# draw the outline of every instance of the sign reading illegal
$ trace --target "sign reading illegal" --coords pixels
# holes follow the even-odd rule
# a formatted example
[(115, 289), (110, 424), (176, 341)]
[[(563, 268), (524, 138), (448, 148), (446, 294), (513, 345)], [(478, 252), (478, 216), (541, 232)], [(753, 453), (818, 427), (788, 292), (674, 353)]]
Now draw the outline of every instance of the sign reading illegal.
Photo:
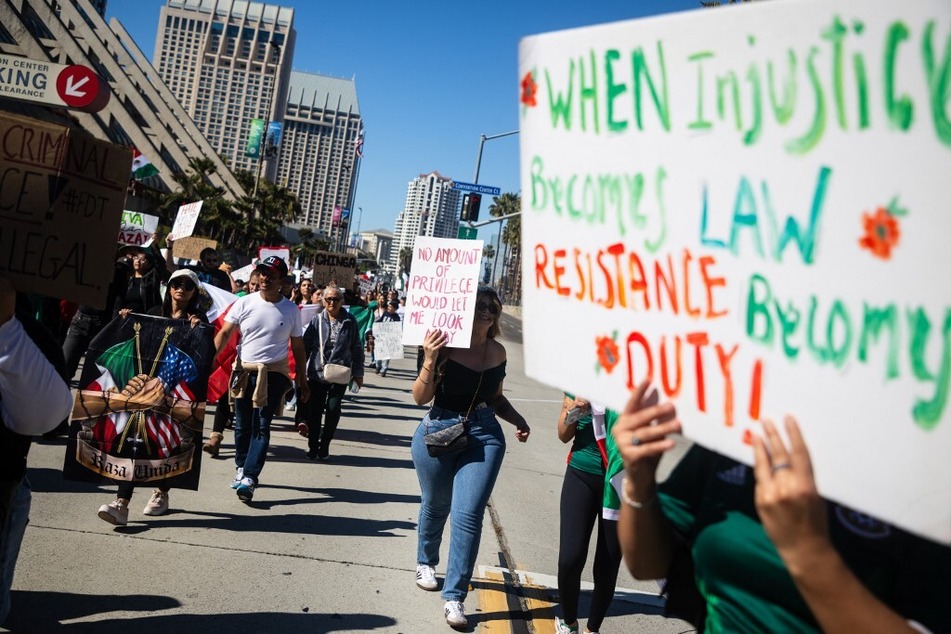
[(100, 79), (93, 70), (86, 66), (57, 64), (46, 61), (0, 54), (0, 96), (26, 101), (72, 108), (92, 112), (100, 111), (108, 101), (110, 92), (106, 83)]

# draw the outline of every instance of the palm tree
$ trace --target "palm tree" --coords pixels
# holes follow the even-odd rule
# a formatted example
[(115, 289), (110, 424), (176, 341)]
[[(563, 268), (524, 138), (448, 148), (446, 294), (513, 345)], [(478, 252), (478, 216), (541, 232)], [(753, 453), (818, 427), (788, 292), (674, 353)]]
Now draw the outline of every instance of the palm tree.
[(495, 247), (491, 244), (486, 244), (483, 249), (482, 255), (484, 259), (490, 260), (494, 257), (495, 253)]
[[(503, 276), (507, 281), (505, 290), (511, 293), (511, 298), (516, 302), (520, 300), (521, 284), (520, 259), (521, 255), (521, 242), (520, 219), (521, 203), (520, 194), (508, 192), (494, 198), (488, 212), (494, 217), (499, 217), (511, 215), (507, 220), (501, 235), (501, 241), (506, 247), (506, 255), (503, 259)], [(508, 262), (512, 263), (508, 270), (515, 269), (515, 274), (505, 275), (505, 267)]]
[(398, 259), (400, 271), (400, 274), (404, 273), (408, 274), (411, 269), (413, 254), (412, 247), (407, 246), (402, 248), (399, 253)]

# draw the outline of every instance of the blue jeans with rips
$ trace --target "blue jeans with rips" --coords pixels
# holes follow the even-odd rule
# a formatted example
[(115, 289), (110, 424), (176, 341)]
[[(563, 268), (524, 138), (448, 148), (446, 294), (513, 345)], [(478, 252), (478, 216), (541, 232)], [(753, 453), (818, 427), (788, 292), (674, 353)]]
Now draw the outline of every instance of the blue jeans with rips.
[(256, 484), (265, 462), (270, 440), (270, 426), (279, 404), (290, 386), (288, 378), (281, 373), (269, 372), (267, 378), (268, 382), (267, 401), (263, 407), (254, 407), (252, 398), (257, 382), (257, 373), (251, 372), (249, 376), (243, 397), (234, 399), (235, 429), (235, 458), (236, 466), (244, 469), (244, 476), (253, 479)]
[(0, 530), (0, 626), (5, 621), (10, 609), (10, 595), (17, 559), (28, 522), (32, 496), (30, 485), (25, 475), (17, 487), (13, 495), (12, 503), (5, 521)]
[(501, 427), (491, 407), (473, 410), (469, 423), (469, 444), (464, 450), (435, 457), (428, 454), (423, 438), (427, 431), (435, 431), (457, 422), (459, 414), (434, 406), (419, 425), (412, 440), (412, 455), (422, 494), (418, 523), (418, 539), (417, 562), (434, 567), (438, 564), (441, 541), (446, 520), (451, 516), (450, 548), (444, 586), (441, 594), (444, 600), (465, 601), (478, 552), (485, 510), (503, 461), (506, 444)]

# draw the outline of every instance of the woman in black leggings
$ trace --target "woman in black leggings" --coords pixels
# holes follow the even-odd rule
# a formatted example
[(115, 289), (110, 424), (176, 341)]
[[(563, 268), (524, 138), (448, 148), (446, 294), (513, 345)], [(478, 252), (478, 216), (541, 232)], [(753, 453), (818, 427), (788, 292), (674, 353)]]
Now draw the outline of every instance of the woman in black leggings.
[(560, 511), (560, 539), (558, 569), (558, 583), (563, 619), (556, 619), (557, 634), (578, 634), (578, 607), (582, 574), (586, 561), (591, 532), (597, 519), (598, 532), (593, 570), (594, 586), (585, 632), (597, 633), (613, 599), (619, 567), (622, 557), (617, 535), (617, 497), (609, 483), (606, 488), (609, 460), (608, 442), (613, 442), (608, 429), (618, 415), (566, 393), (558, 424), (558, 437), (564, 443), (573, 441), (562, 489)]

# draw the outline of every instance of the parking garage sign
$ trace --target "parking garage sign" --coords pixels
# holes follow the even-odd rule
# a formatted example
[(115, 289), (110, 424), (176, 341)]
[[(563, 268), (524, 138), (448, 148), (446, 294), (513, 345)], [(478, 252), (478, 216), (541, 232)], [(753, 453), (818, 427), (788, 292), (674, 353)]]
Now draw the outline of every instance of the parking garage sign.
[(91, 68), (81, 65), (66, 65), (9, 55), (0, 54), (0, 96), (24, 101), (71, 108), (94, 112), (99, 110), (108, 102), (109, 91), (105, 83)]

